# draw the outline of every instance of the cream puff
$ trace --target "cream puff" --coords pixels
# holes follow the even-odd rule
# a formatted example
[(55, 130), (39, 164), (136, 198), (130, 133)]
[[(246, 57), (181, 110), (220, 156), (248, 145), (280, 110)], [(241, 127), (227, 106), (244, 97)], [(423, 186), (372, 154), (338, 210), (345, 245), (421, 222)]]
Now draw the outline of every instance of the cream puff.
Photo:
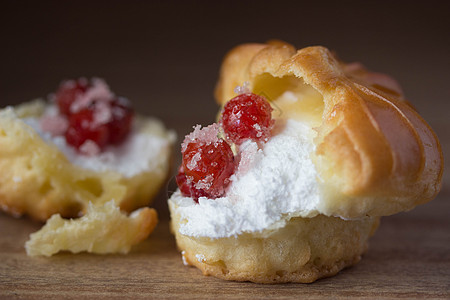
[[(38, 220), (44, 221), (56, 214), (64, 218), (75, 218), (84, 216), (90, 207), (90, 211), (104, 211), (106, 203), (111, 201), (125, 214), (148, 205), (164, 183), (170, 171), (172, 147), (176, 135), (156, 119), (135, 115), (128, 101), (120, 97), (115, 96), (103, 80), (95, 78), (91, 80), (83, 79), (64, 81), (50, 101), (37, 100), (14, 107), (8, 107), (0, 110), (0, 165), (3, 171), (0, 176), (0, 206), (2, 210), (15, 216), (26, 215)], [(156, 212), (152, 212), (151, 215), (156, 223)]]

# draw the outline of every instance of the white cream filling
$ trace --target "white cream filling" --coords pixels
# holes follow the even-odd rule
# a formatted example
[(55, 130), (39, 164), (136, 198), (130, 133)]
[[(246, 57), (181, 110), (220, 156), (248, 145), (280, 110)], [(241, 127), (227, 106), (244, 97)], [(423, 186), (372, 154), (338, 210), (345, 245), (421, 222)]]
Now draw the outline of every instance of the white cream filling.
[(283, 226), (288, 219), (295, 216), (310, 217), (318, 215), (319, 190), (316, 171), (310, 157), (315, 148), (313, 140), (316, 133), (308, 126), (293, 120), (289, 120), (283, 125), (279, 120), (275, 129), (275, 134), (259, 149), (255, 142), (247, 142), (241, 146), (241, 154), (243, 158), (237, 172), (232, 177), (232, 182), (225, 197), (214, 199), (200, 198), (197, 205), (192, 198), (182, 197), (178, 190), (169, 200), (173, 203), (172, 207), (181, 217), (179, 232), (184, 235), (196, 237), (222, 238), (233, 236), (247, 232), (257, 232), (267, 229), (272, 229)]
[[(161, 164), (165, 164), (172, 144), (176, 138), (175, 133), (170, 131), (166, 134), (158, 134), (165, 131), (159, 120), (147, 118), (143, 123), (135, 120), (132, 130), (126, 140), (121, 145), (115, 146), (108, 146), (102, 153), (92, 156), (88, 156), (80, 154), (71, 146), (67, 144), (64, 136), (53, 136), (49, 133), (41, 130), (39, 118), (28, 117), (22, 120), (36, 131), (45, 142), (55, 144), (64, 154), (70, 162), (77, 166), (99, 172), (106, 171), (114, 171), (119, 173), (126, 177), (131, 177), (140, 173), (157, 169)], [(151, 128), (148, 131), (149, 123)], [(53, 113), (50, 108), (49, 113)]]

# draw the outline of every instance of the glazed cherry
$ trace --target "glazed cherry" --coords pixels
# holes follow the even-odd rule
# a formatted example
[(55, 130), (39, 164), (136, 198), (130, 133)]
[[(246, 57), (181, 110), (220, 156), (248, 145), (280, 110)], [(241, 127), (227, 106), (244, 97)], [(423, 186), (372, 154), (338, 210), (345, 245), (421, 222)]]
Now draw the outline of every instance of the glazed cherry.
[[(222, 139), (217, 139), (213, 142), (208, 142), (194, 141), (187, 144), (183, 152), (183, 157), (182, 166), (186, 179), (187, 187), (182, 185), (180, 188), (185, 195), (190, 194), (196, 200), (200, 196), (198, 191), (193, 190), (192, 187), (201, 191), (207, 197), (212, 199), (223, 196), (226, 188), (229, 183), (229, 178), (234, 172), (235, 166), (233, 153), (229, 145)], [(178, 180), (183, 183), (181, 175)]]
[(95, 102), (89, 106), (69, 116), (69, 126), (65, 135), (67, 143), (78, 149), (88, 140), (93, 141), (101, 150), (108, 144), (119, 144), (125, 140), (131, 129), (133, 118), (133, 111), (126, 101), (115, 99), (111, 101), (101, 101)]
[(85, 142), (89, 140), (95, 143), (98, 147), (100, 149), (104, 148), (108, 142), (109, 136), (109, 129), (106, 123), (97, 123), (95, 116), (95, 110), (91, 108), (84, 108), (78, 112), (73, 114), (69, 118), (69, 125), (67, 130), (65, 134), (66, 142), (74, 147), (79, 150)]
[(110, 132), (108, 143), (115, 145), (119, 144), (124, 141), (128, 134), (131, 130), (134, 113), (129, 104), (129, 102), (124, 99), (115, 99), (110, 102), (111, 112), (111, 119), (108, 123), (109, 132)]
[(69, 80), (62, 83), (56, 93), (55, 97), (56, 103), (58, 107), (61, 114), (68, 116), (71, 114), (71, 106), (74, 101), (85, 93), (89, 87), (89, 82), (85, 79), (80, 79), (76, 80)]
[(221, 120), (222, 126), (227, 139), (232, 142), (239, 145), (240, 144), (247, 139), (251, 139), (255, 141), (267, 141), (274, 123), (274, 121), (271, 117), (272, 108), (264, 97), (251, 93), (246, 93), (237, 96), (226, 103), (223, 110)]
[(208, 196), (203, 190), (195, 188), (193, 181), (188, 181), (186, 176), (182, 164), (179, 169), (179, 171), (176, 177), (176, 181), (179, 188), (181, 192), (184, 197), (189, 197), (193, 198), (198, 204), (198, 198), (201, 197), (206, 197)]

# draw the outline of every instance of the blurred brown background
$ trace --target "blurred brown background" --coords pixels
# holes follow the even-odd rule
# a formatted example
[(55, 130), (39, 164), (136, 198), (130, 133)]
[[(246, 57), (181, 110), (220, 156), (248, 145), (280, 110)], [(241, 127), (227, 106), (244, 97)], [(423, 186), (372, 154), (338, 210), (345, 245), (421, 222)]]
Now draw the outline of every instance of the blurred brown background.
[(333, 50), (345, 61), (360, 61), (373, 70), (390, 74), (399, 80), (407, 96), (438, 133), (447, 130), (445, 122), (450, 114), (450, 86), (449, 81), (450, 59), (449, 19), (450, 1), (422, 1), (417, 3), (408, 1), (168, 1), (3, 1), (0, 11), (0, 62), (0, 107), (14, 104), (45, 96), (55, 90), (62, 79), (97, 76), (105, 78), (115, 93), (130, 98), (139, 112), (159, 117), (171, 128), (176, 130), (180, 139), (197, 123), (204, 125), (213, 122), (218, 108), (213, 100), (213, 92), (222, 58), (229, 49), (241, 43), (266, 41), (270, 39), (282, 39), (299, 47), (323, 45)]

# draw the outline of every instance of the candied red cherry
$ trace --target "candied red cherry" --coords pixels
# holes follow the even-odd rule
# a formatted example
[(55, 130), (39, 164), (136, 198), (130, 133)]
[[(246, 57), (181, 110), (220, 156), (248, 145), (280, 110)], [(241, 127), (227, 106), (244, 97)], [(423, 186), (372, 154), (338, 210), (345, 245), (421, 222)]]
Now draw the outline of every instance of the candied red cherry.
[(223, 195), (228, 184), (230, 176), (234, 173), (234, 158), (233, 153), (230, 147), (223, 139), (220, 139), (216, 142), (207, 144), (199, 143), (192, 143), (188, 144), (183, 156), (183, 166), (188, 182), (192, 181), (194, 187), (204, 192), (208, 198), (214, 199)]
[(198, 202), (198, 198), (201, 197), (207, 197), (208, 195), (202, 190), (198, 189), (194, 187), (194, 183), (191, 181), (188, 182), (187, 178), (184, 171), (182, 164), (179, 169), (179, 171), (176, 177), (176, 181), (181, 193), (185, 197), (190, 197), (194, 199), (194, 201)]
[(109, 135), (109, 130), (108, 126), (104, 123), (100, 123), (96, 121), (95, 114), (95, 110), (91, 108), (84, 108), (78, 112), (73, 114), (69, 118), (69, 125), (67, 130), (65, 134), (66, 142), (74, 147), (79, 150), (88, 141), (92, 141), (101, 149), (105, 147), (108, 141)]
[(111, 119), (108, 123), (109, 132), (110, 132), (109, 140), (109, 144), (117, 145), (124, 141), (131, 130), (134, 113), (127, 100), (120, 98), (114, 100), (110, 102)]
[(58, 107), (61, 114), (68, 116), (71, 114), (71, 106), (74, 101), (85, 93), (89, 87), (89, 84), (87, 80), (83, 78), (76, 80), (72, 80), (64, 81), (60, 86), (55, 96), (56, 103)]
[(266, 141), (270, 135), (274, 122), (271, 117), (272, 108), (264, 97), (251, 93), (245, 93), (237, 96), (226, 103), (223, 110), (221, 120), (222, 126), (227, 139), (233, 143), (240, 144), (247, 139), (251, 139), (255, 141)]
[(182, 164), (188, 186), (192, 183), (195, 188), (205, 193), (208, 198), (213, 198), (222, 197), (229, 182), (229, 178), (234, 172), (235, 167), (234, 160), (234, 155), (229, 145), (224, 140), (217, 137), (218, 129), (217, 124), (201, 129), (199, 125), (185, 140), (182, 145), (182, 153), (183, 157)]

